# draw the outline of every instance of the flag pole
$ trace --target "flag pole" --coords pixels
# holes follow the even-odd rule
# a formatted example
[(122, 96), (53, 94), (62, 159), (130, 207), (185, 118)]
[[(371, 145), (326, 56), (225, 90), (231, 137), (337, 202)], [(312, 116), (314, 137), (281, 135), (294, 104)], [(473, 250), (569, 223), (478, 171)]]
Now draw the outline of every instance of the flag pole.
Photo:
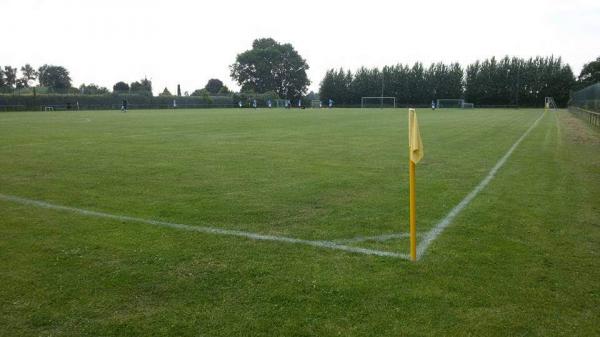
[(409, 172), (410, 188), (409, 186), (410, 199), (409, 203), (410, 213), (409, 219), (410, 223), (410, 255), (412, 261), (416, 261), (417, 256), (416, 255), (416, 210), (415, 175), (415, 163), (409, 159)]
[(416, 167), (415, 163), (412, 159), (412, 153), (413, 149), (411, 145), (411, 137), (412, 127), (414, 122), (415, 114), (415, 109), (409, 109), (409, 219), (410, 251), (410, 256), (412, 261), (416, 261), (417, 257), (416, 252), (416, 205)]

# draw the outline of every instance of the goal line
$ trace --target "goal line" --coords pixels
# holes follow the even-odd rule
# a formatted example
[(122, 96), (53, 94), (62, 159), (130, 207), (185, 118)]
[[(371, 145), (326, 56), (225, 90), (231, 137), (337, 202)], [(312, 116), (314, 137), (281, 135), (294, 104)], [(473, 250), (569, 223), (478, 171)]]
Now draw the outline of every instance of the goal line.
[(198, 232), (207, 234), (220, 235), (244, 238), (263, 241), (271, 241), (292, 244), (296, 244), (360, 254), (367, 255), (408, 259), (408, 255), (394, 252), (351, 246), (331, 241), (325, 241), (301, 239), (292, 237), (272, 235), (216, 227), (200, 226), (162, 221), (115, 214), (49, 203), (44, 201), (24, 198), (0, 193), (0, 200), (30, 206), (61, 211), (65, 211), (89, 217), (112, 219), (122, 222), (128, 222), (141, 223), (161, 227), (165, 227), (174, 229)]

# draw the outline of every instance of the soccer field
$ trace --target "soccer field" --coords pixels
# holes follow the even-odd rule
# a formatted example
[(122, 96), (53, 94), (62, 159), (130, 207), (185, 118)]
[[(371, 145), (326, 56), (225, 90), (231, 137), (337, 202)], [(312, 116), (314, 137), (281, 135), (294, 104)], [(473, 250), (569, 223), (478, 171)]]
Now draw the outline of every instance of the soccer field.
[(487, 336), (600, 336), (600, 134), (565, 111), (478, 109), (417, 110), (426, 155), (417, 166), (417, 228), (421, 260), (408, 262), (408, 161), (406, 109), (321, 109), (293, 110), (209, 109), (205, 110), (175, 110), (0, 113), (0, 336), (33, 335), (330, 336), (397, 336), (460, 335)]

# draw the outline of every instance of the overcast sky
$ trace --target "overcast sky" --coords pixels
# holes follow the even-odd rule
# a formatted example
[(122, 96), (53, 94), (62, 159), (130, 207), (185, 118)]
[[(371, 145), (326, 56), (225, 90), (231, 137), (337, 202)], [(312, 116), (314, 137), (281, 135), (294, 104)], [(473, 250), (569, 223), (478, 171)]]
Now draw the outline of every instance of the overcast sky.
[(221, 0), (203, 1), (180, 0), (158, 1), (107, 0), (99, 1), (73, 0), (0, 0), (0, 20), (3, 31), (0, 41), (0, 65), (20, 66), (28, 62), (36, 68), (45, 63), (65, 66), (70, 71), (74, 84), (94, 83), (111, 88), (116, 81), (132, 82), (146, 76), (152, 80), (155, 93), (162, 91), (166, 85), (173, 94), (179, 82), (185, 92), (204, 87), (209, 78), (220, 78), (231, 88), (238, 89), (229, 76), (229, 66), (240, 52), (250, 48), (253, 38), (271, 37), (281, 42), (290, 42), (309, 64), (310, 89), (317, 91), (319, 83), (327, 69), (341, 67), (355, 69), (361, 66), (380, 66), (398, 63), (431, 62), (459, 62), (464, 65), (477, 59), (510, 55), (522, 56), (551, 55), (561, 56), (578, 74), (583, 64), (600, 56), (600, 0), (536, 0), (470, 1), (466, 0), (438, 1), (429, 0), (393, 1), (372, 0), (368, 1), (294, 1), (272, 0), (232, 1)]

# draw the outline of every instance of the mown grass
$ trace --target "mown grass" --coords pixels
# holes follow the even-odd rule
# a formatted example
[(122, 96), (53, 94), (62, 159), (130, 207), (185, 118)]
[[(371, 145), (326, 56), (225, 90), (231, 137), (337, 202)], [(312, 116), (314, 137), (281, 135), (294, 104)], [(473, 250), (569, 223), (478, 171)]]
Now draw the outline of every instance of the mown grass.
[[(0, 335), (125, 335), (258, 336), (291, 335), (393, 336), (468, 335), (592, 336), (600, 334), (599, 202), (600, 198), (600, 135), (566, 112), (547, 113), (490, 184), (435, 243), (419, 263), (285, 244), (186, 232), (140, 224), (101, 219), (0, 201)], [(153, 219), (321, 240), (329, 240), (407, 231), (406, 116), (404, 110), (331, 110), (314, 111), (210, 110), (50, 113), (0, 113), (0, 192), (70, 206)], [(418, 112), (427, 154), (418, 168), (419, 232), (428, 230), (471, 190), (539, 115), (540, 110), (424, 110)], [(406, 241), (393, 240), (382, 243), (361, 243), (365, 246), (407, 253)]]

